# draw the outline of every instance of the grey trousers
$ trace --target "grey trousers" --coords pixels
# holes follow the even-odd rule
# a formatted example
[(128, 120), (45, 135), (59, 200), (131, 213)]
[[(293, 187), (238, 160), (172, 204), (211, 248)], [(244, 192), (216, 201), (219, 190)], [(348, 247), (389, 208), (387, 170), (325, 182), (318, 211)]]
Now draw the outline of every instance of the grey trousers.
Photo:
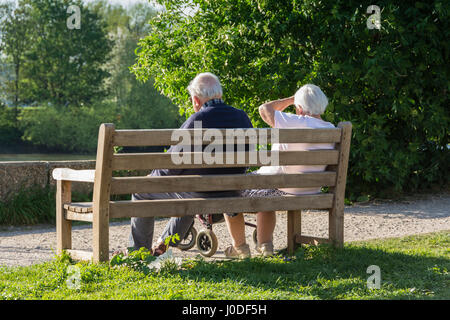
[[(154, 231), (154, 217), (149, 217), (143, 218), (133, 217), (131, 220), (131, 230), (129, 238), (129, 246), (135, 250), (144, 247), (150, 250), (152, 246), (152, 242)], [(160, 238), (165, 239), (169, 236), (177, 234), (183, 239), (194, 222), (194, 216), (186, 216), (182, 217), (174, 217), (169, 220)], [(133, 201), (145, 200), (168, 199), (176, 199), (191, 198), (195, 197), (191, 193), (183, 192), (178, 193), (165, 193), (149, 194), (151, 193), (133, 194), (132, 198)], [(176, 244), (171, 243), (174, 247), (180, 241), (176, 241)]]
[[(129, 238), (129, 250), (137, 250), (142, 247), (144, 247), (150, 250), (152, 246), (152, 241), (154, 233), (154, 217), (149, 217), (143, 218), (133, 217), (131, 220), (131, 230)], [(169, 199), (205, 198), (236, 196), (236, 192), (223, 192), (210, 194), (206, 193), (188, 192), (181, 192), (177, 193), (148, 193), (132, 194), (132, 201), (146, 200)], [(171, 246), (177, 246), (180, 241), (186, 236), (189, 230), (194, 223), (194, 216), (186, 216), (182, 217), (172, 217), (166, 225), (164, 230), (160, 238), (164, 241), (167, 237), (178, 234), (181, 240), (174, 243), (170, 243)], [(234, 213), (226, 213), (232, 217), (236, 214)]]

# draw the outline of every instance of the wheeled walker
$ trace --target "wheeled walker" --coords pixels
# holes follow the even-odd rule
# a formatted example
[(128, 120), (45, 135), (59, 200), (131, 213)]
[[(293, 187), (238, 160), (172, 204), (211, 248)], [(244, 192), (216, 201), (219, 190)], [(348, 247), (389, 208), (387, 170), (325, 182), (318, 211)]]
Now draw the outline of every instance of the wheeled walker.
[[(222, 214), (206, 214), (202, 215), (198, 215), (196, 216), (201, 223), (206, 229), (204, 229), (199, 232), (198, 233), (193, 223), (186, 235), (177, 246), (182, 251), (188, 250), (196, 246), (202, 255), (206, 257), (210, 257), (214, 255), (217, 250), (218, 246), (218, 240), (213, 230), (213, 224), (221, 223), (225, 220)], [(253, 231), (252, 237), (255, 244), (257, 243), (257, 234), (256, 225), (251, 223), (245, 222), (245, 225), (252, 227), (256, 230)]]

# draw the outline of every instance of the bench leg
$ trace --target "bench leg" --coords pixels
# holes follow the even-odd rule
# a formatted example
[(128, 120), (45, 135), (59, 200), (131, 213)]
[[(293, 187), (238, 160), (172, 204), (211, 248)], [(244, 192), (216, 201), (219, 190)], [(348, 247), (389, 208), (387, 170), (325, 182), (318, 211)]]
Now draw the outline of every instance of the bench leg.
[(329, 210), (329, 237), (330, 241), (334, 246), (339, 248), (343, 247), (344, 241), (344, 208), (333, 208)]
[(287, 241), (288, 253), (289, 255), (293, 255), (297, 247), (296, 237), (297, 235), (301, 235), (301, 210), (290, 210), (289, 212), (288, 210), (287, 233)]
[(102, 124), (99, 130), (96, 162), (94, 187), (93, 192), (93, 263), (109, 261), (109, 209), (112, 169), (113, 147), (112, 143), (115, 129), (113, 124)]
[(56, 216), (57, 250), (57, 254), (61, 254), (63, 250), (72, 248), (72, 225), (70, 220), (66, 220), (65, 213), (64, 204), (71, 202), (71, 182), (58, 180), (57, 182), (56, 203)]
[(95, 263), (109, 261), (109, 225), (108, 206), (107, 208), (102, 210), (100, 209), (96, 211), (94, 207), (93, 228), (93, 262)]

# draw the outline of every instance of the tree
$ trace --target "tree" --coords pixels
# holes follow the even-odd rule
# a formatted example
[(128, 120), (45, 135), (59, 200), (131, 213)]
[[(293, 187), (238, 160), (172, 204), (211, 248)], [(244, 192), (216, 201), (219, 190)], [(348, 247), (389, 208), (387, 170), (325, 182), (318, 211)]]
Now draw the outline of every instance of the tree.
[(395, 191), (415, 190), (434, 184), (444, 185), (448, 182), (450, 154), (448, 148), (450, 120), (449, 101), (449, 69), (446, 62), (450, 55), (449, 30), (450, 2), (439, 0), (426, 2), (407, 0), (395, 4), (387, 0), (379, 0), (377, 4), (381, 9), (381, 30), (367, 28), (367, 6), (355, 0), (345, 1), (326, 0), (322, 1), (234, 0), (209, 1), (205, 0), (159, 0), (166, 7), (151, 23), (150, 33), (139, 42), (138, 61), (132, 68), (137, 77), (143, 81), (154, 77), (157, 88), (181, 106), (181, 111), (191, 113), (186, 87), (195, 74), (204, 71), (216, 72), (222, 81), (227, 102), (246, 111), (251, 117), (255, 125), (263, 125), (255, 108), (264, 101), (292, 95), (303, 83), (315, 83), (323, 89), (331, 101), (324, 118), (335, 123), (344, 120), (353, 121), (353, 134), (347, 191), (350, 196), (363, 195), (388, 195)]
[[(38, 102), (47, 101), (59, 106), (69, 104), (76, 105), (87, 104), (106, 95), (102, 82), (109, 75), (102, 67), (108, 59), (112, 46), (112, 41), (108, 39), (104, 24), (99, 16), (83, 4), (81, 0), (19, 0), (19, 6), (25, 9), (32, 25), (27, 31), (27, 39), (28, 47), (25, 54), (26, 60), (24, 76), (27, 80), (25, 84), (27, 92), (27, 98)], [(80, 7), (81, 17), (81, 29), (68, 29), (67, 22), (71, 14), (66, 11), (71, 4)]]
[[(24, 53), (28, 45), (27, 36), (27, 31), (30, 27), (29, 19), (24, 9), (19, 7), (14, 9), (14, 2), (7, 2), (0, 5), (0, 32), (0, 51), (8, 57), (12, 61), (14, 72), (14, 78), (12, 88), (9, 90), (13, 97), (14, 107), (14, 121), (17, 128), (18, 109), (20, 98), (21, 69), (24, 62)], [(8, 83), (5, 87), (9, 88)]]
[(10, 108), (5, 105), (0, 101), (0, 145), (2, 148), (7, 147), (13, 147), (19, 143), (20, 143), (20, 140), (22, 132), (20, 130), (17, 125), (17, 118), (14, 110)]
[(110, 96), (117, 105), (120, 113), (120, 121), (117, 127), (124, 128), (157, 128), (178, 127), (180, 123), (180, 117), (177, 109), (168, 98), (160, 94), (153, 86), (155, 82), (151, 79), (145, 83), (137, 80), (134, 74), (129, 69), (136, 61), (135, 51), (140, 38), (145, 36), (149, 30), (148, 21), (157, 14), (153, 6), (147, 4), (139, 3), (126, 8), (119, 5), (110, 5), (103, 1), (97, 1), (92, 4), (93, 10), (103, 17), (110, 35), (114, 40), (115, 44), (112, 53), (112, 59), (107, 63), (106, 68), (111, 75), (107, 82)]

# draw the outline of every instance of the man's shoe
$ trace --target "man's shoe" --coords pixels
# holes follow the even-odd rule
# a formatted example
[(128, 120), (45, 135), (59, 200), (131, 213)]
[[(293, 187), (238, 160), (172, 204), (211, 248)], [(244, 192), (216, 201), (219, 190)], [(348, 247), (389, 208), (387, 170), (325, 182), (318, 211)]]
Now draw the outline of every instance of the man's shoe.
[(225, 249), (224, 253), (227, 258), (241, 259), (250, 258), (251, 256), (250, 249), (248, 244), (244, 244), (238, 247), (231, 246)]
[(259, 245), (256, 245), (256, 251), (265, 257), (272, 256), (274, 255), (274, 250), (272, 241), (267, 243), (263, 243)]
[(164, 242), (160, 242), (158, 245), (152, 248), (152, 255), (155, 256), (159, 256), (165, 253), (167, 249), (167, 247)]

